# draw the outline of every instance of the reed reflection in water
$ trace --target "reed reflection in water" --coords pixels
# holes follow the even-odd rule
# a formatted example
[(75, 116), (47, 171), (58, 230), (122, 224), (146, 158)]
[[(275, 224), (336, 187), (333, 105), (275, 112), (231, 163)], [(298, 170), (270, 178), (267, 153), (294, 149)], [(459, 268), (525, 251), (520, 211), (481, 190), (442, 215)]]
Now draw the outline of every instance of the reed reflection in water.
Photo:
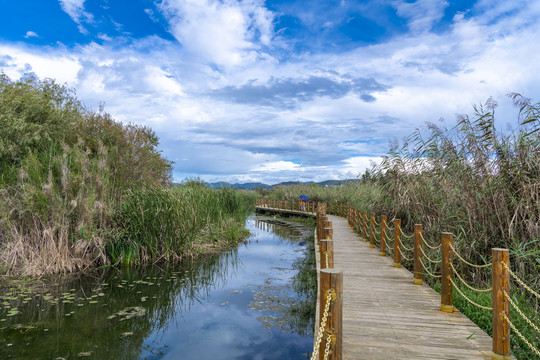
[(251, 217), (246, 225), (253, 234), (247, 242), (232, 251), (215, 256), (172, 266), (162, 264), (149, 267), (102, 270), (91, 274), (48, 279), (38, 282), (4, 284), (1, 290), (0, 329), (0, 359), (72, 359), (77, 358), (106, 359), (305, 359), (312, 345), (311, 322), (300, 320), (307, 315), (296, 310), (309, 296), (295, 290), (293, 284), (298, 271), (295, 267), (305, 256), (310, 233), (312, 229), (303, 225), (289, 225), (269, 219)]

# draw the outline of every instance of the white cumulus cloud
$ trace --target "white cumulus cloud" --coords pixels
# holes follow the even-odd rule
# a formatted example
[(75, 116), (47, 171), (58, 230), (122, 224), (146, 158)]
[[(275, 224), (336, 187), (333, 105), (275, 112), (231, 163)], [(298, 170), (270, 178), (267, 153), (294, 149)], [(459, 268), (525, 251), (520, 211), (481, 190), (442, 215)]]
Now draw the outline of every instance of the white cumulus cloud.
[(242, 1), (230, 0), (223, 1), (213, 0), (165, 0), (160, 4), (160, 8), (168, 18), (171, 26), (171, 32), (184, 47), (189, 52), (195, 57), (207, 62), (226, 67), (238, 66), (253, 63), (263, 56), (261, 46), (269, 45), (273, 36), (273, 14), (265, 8), (263, 1), (253, 0)]

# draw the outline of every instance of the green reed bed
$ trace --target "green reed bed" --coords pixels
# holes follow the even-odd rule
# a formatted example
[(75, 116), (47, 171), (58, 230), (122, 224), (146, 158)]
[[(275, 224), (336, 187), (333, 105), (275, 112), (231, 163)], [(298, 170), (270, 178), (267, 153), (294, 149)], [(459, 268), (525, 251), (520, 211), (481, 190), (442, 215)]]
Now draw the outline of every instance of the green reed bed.
[(0, 73), (0, 274), (30, 276), (76, 271), (103, 265), (176, 259), (184, 256), (212, 250), (215, 243), (238, 240), (245, 235), (242, 224), (247, 210), (254, 202), (250, 193), (227, 189), (214, 191), (197, 182), (190, 182), (172, 189), (171, 176), (172, 163), (164, 158), (158, 149), (159, 139), (149, 127), (119, 123), (101, 109), (97, 111), (86, 109), (75, 96), (73, 90), (49, 80), (40, 80), (33, 76), (26, 76), (16, 82)]
[(192, 256), (211, 248), (237, 242), (246, 235), (243, 224), (248, 212), (253, 206), (255, 196), (253, 192), (224, 189), (211, 189), (198, 182), (191, 181), (183, 185), (168, 189), (159, 188), (134, 191), (128, 193), (115, 220), (119, 230), (116, 238), (108, 245), (107, 250), (113, 262), (134, 263), (151, 261), (179, 259), (186, 256)]

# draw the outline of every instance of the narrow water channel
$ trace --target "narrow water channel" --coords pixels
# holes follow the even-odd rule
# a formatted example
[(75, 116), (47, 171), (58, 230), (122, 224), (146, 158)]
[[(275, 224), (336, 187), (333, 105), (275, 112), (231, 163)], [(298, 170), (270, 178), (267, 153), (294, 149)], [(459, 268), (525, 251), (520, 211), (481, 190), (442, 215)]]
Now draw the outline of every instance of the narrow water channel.
[(0, 289), (0, 359), (197, 359), (307, 359), (312, 346), (315, 295), (311, 246), (313, 239), (313, 227), (301, 223), (287, 222), (264, 216), (251, 216), (245, 224), (252, 234), (245, 244), (240, 244), (237, 249), (212, 257), (173, 266), (157, 265), (139, 268), (101, 270), (88, 275), (72, 276), (38, 281), (18, 281), (5, 284)]

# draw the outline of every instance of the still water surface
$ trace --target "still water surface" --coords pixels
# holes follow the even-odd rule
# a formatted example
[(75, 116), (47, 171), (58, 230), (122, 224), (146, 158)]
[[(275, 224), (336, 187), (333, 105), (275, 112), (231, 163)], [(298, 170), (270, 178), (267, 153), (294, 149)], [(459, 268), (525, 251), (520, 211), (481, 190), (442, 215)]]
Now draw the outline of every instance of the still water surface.
[(216, 256), (172, 266), (156, 265), (150, 267), (104, 270), (85, 276), (59, 278), (37, 283), (10, 283), (0, 290), (0, 359), (265, 359), (307, 359), (312, 346), (313, 308), (315, 291), (301, 286), (313, 271), (308, 259), (313, 233), (312, 227), (297, 223), (287, 223), (269, 217), (251, 216), (245, 224), (252, 234), (247, 243), (234, 250)]

